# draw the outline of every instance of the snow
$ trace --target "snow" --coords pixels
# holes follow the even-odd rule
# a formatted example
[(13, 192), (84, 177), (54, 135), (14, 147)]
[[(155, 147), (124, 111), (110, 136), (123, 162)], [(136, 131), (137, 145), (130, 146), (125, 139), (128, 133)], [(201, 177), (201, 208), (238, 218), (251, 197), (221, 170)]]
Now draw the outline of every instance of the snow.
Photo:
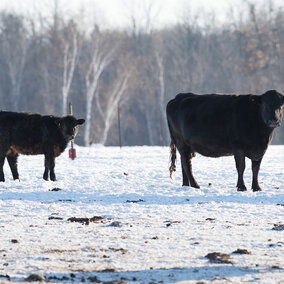
[[(130, 283), (177, 283), (193, 283), (213, 280), (217, 283), (233, 282), (282, 283), (284, 276), (284, 230), (273, 230), (274, 225), (284, 225), (284, 146), (270, 146), (262, 162), (259, 179), (263, 192), (236, 192), (237, 175), (233, 157), (213, 159), (197, 155), (193, 160), (193, 169), (194, 175), (201, 188), (182, 187), (180, 160), (178, 156), (177, 170), (174, 174), (174, 180), (169, 179), (169, 147), (105, 147), (96, 145), (91, 147), (76, 147), (78, 157), (73, 161), (68, 158), (68, 150), (56, 159), (55, 170), (58, 182), (43, 181), (43, 156), (20, 156), (18, 164), (21, 181), (13, 181), (6, 161), (4, 170), (6, 181), (1, 183), (0, 194), (0, 283), (23, 281), (32, 274), (41, 275), (51, 282), (93, 282), (122, 281)], [(211, 262), (204, 256), (213, 252), (228, 253), (233, 264)], [(103, 217), (102, 221), (86, 223), (70, 222), (67, 218), (92, 218), (94, 215)], [(249, 190), (251, 184), (251, 173), (249, 159), (244, 177)], [(232, 254), (237, 249), (247, 249), (251, 254)], [(63, 189), (59, 191), (50, 191), (54, 188)]]

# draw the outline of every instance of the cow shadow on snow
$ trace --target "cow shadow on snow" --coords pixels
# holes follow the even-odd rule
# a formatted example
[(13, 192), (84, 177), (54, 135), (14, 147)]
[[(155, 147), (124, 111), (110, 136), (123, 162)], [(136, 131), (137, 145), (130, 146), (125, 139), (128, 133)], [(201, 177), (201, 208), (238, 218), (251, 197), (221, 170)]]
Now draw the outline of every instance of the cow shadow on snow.
[(160, 189), (156, 194), (123, 193), (119, 194), (105, 194), (103, 190), (95, 190), (92, 192), (75, 192), (66, 190), (56, 191), (51, 191), (51, 189), (41, 189), (30, 192), (21, 192), (21, 188), (11, 191), (7, 188), (2, 188), (0, 191), (0, 200), (13, 200), (34, 201), (38, 201), (42, 203), (67, 202), (94, 203), (99, 203), (103, 205), (119, 204), (123, 203), (127, 204), (152, 205), (173, 205), (192, 204), (221, 203), (257, 204), (278, 204), (282, 205), (284, 202), (284, 195), (279, 192), (280, 190), (275, 189), (275, 194), (271, 195), (271, 190), (267, 193), (263, 192), (253, 193), (249, 191), (242, 193), (233, 191), (233, 188), (231, 194), (227, 192), (222, 194), (213, 190), (201, 189), (191, 191), (191, 188), (182, 188), (174, 188), (172, 192), (168, 191), (163, 194)]
[[(234, 277), (234, 281), (240, 281), (242, 277), (246, 277), (250, 275), (251, 280), (258, 279), (259, 275), (266, 272), (250, 267), (225, 265), (211, 266), (206, 266), (187, 268), (151, 269), (136, 271), (123, 271), (119, 272), (108, 270), (98, 272), (60, 273), (56, 273), (44, 274), (46, 281), (59, 283), (61, 282), (72, 281), (72, 283), (80, 282), (111, 283), (118, 283), (121, 281), (127, 281), (127, 283), (149, 283), (162, 281), (166, 283), (172, 283), (178, 281), (192, 281), (205, 280), (210, 281), (220, 279), (230, 281), (229, 278)], [(25, 279), (15, 278), (11, 278), (12, 281), (22, 281)]]

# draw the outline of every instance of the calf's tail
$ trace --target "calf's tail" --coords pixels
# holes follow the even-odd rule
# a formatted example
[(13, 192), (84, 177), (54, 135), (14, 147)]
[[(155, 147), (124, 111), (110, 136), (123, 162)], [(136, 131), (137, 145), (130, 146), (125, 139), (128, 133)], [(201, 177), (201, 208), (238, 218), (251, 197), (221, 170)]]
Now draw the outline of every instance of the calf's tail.
[(171, 140), (170, 149), (170, 164), (171, 162), (169, 169), (170, 173), (170, 177), (172, 180), (172, 175), (175, 170), (176, 172), (176, 146), (173, 141), (174, 140)]

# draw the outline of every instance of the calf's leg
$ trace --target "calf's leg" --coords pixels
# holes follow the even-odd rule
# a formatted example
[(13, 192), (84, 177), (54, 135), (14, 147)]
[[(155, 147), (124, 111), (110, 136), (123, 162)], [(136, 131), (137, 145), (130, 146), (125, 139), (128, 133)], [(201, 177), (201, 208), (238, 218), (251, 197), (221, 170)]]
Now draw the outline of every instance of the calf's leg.
[(45, 169), (44, 173), (43, 178), (44, 179), (48, 181), (49, 179), (49, 174), (52, 181), (56, 181), (56, 176), (54, 171), (55, 165), (55, 159), (52, 155), (52, 157), (48, 156), (45, 156)]
[(43, 146), (45, 158), (45, 169), (43, 177), (43, 179), (48, 180), (50, 174), (50, 178), (52, 181), (56, 181), (56, 178), (54, 170), (55, 165), (54, 148), (52, 144), (47, 143), (44, 145)]
[(50, 178), (52, 181), (56, 181), (56, 176), (54, 171), (55, 165), (55, 159), (53, 155), (50, 159)]
[(252, 170), (253, 176), (252, 185), (252, 189), (254, 192), (257, 191), (261, 191), (261, 188), (258, 183), (258, 175), (260, 167), (260, 166), (262, 159), (258, 160), (260, 161), (253, 161), (252, 159)]
[(49, 180), (49, 164), (50, 164), (47, 157), (45, 155), (45, 170), (43, 175), (43, 179), (47, 181)]
[(18, 154), (9, 154), (8, 156), (7, 154), (7, 159), (12, 173), (13, 177), (14, 180), (19, 179), (19, 176), (17, 166), (17, 162)]
[(235, 151), (234, 156), (237, 170), (238, 174), (237, 189), (239, 191), (246, 191), (247, 189), (244, 182), (243, 175), (245, 168), (245, 156), (243, 152), (244, 151), (237, 150), (239, 151)]
[(194, 154), (188, 151), (181, 151), (181, 161), (182, 165), (183, 181), (183, 185), (191, 185), (191, 187), (200, 188), (198, 184), (194, 178), (192, 172), (192, 165), (191, 160), (193, 155)]

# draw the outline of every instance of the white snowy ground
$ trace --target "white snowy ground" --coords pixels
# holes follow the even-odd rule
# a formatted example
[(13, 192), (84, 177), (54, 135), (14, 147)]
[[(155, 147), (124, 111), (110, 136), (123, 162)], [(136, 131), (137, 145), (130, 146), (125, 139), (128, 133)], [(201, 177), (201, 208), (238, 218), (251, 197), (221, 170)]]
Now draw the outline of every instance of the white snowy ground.
[[(88, 148), (76, 146), (78, 158), (73, 161), (69, 159), (67, 149), (56, 161), (57, 182), (47, 182), (42, 179), (43, 171), (43, 156), (20, 156), (19, 161), (19, 170), (21, 181), (13, 181), (9, 168), (5, 162), (5, 172), (6, 182), (0, 184), (0, 283), (23, 281), (32, 274), (42, 275), (49, 282), (94, 282), (121, 281), (131, 283), (197, 283), (198, 281), (220, 283), (233, 282), (284, 283), (284, 232), (281, 227), (284, 223), (284, 146), (271, 146), (264, 157), (259, 176), (263, 192), (254, 193), (250, 190), (251, 180), (250, 162), (248, 159), (245, 179), (249, 190), (245, 192), (237, 192), (235, 186), (237, 178), (233, 157), (213, 159), (197, 156), (193, 160), (193, 172), (201, 188), (197, 189), (181, 186), (180, 158), (178, 154), (178, 167), (173, 180), (170, 180), (168, 171), (169, 151), (168, 147), (111, 147), (95, 146)], [(229, 254), (231, 263), (213, 263), (205, 256), (213, 251)], [(94, 216), (104, 217), (101, 221), (87, 224), (67, 221), (69, 217), (90, 218)], [(245, 249), (252, 254), (232, 254), (236, 249)], [(62, 191), (49, 191), (59, 187)]]

